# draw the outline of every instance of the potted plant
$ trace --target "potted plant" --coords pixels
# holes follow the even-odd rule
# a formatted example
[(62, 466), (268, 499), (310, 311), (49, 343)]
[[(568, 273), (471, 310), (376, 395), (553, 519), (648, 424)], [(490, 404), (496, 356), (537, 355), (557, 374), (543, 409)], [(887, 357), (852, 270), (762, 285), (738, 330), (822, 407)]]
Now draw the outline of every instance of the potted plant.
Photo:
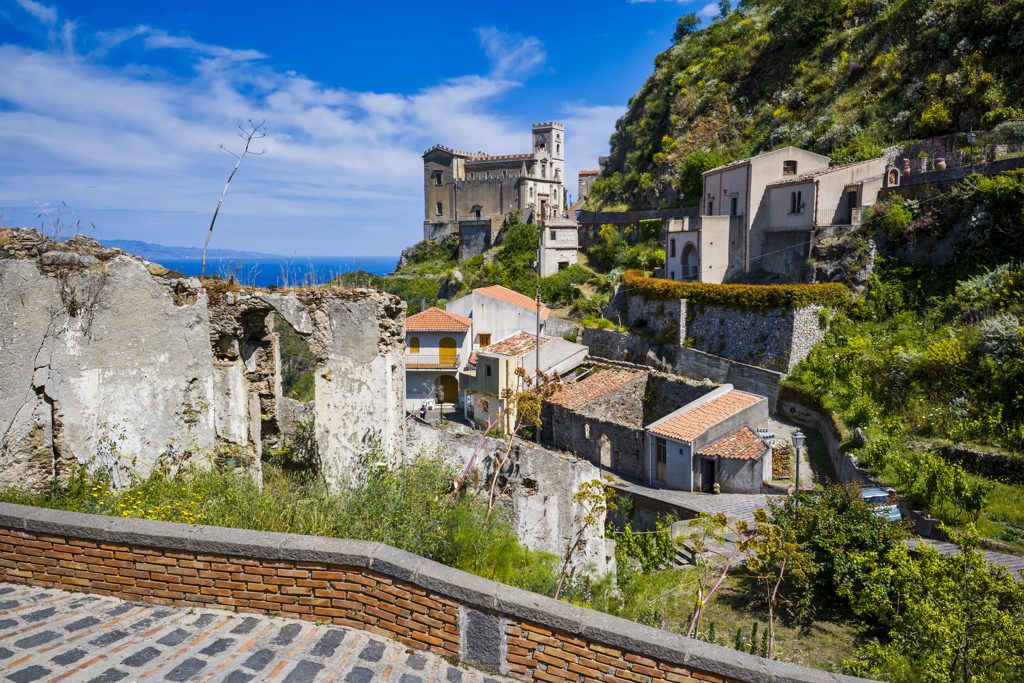
[(947, 167), (945, 158), (936, 158), (936, 169), (940, 171), (945, 170)]
[(910, 160), (909, 158), (903, 158), (903, 174), (911, 174)]

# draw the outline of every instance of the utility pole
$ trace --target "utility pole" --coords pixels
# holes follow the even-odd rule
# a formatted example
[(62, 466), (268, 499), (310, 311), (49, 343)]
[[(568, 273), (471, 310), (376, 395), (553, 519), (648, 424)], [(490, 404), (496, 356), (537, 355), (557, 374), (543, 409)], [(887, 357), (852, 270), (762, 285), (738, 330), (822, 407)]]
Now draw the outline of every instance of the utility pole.
[[(536, 367), (535, 385), (539, 391), (540, 381), (540, 331), (541, 309), (540, 282), (540, 261), (542, 245), (543, 231), (543, 224), (538, 233), (538, 238), (537, 259), (535, 268), (536, 274), (536, 345), (535, 349)], [(536, 442), (540, 444), (540, 425), (537, 425), (535, 432)]]

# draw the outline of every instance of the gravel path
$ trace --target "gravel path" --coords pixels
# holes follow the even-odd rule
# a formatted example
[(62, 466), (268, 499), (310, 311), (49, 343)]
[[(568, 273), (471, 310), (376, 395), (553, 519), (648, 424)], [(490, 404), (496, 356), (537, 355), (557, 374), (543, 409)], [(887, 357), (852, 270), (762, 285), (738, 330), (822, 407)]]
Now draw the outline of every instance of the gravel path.
[(246, 683), (250, 681), (271, 681), (275, 683), (369, 683), (376, 680), (397, 683), (503, 683), (509, 679), (453, 665), (437, 655), (414, 650), (397, 641), (359, 630), (295, 620), (200, 609), (179, 609), (141, 605), (112, 598), (0, 583), (0, 679), (20, 683), (45, 682), (92, 683), (147, 681)]

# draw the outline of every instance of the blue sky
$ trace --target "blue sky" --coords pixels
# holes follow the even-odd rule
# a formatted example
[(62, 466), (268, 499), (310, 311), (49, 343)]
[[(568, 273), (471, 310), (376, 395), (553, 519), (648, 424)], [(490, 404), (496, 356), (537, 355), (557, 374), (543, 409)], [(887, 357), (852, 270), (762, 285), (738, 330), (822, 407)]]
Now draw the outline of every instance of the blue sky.
[(170, 5), (133, 2), (66, 2), (50, 5), (32, 0), (0, 0), (0, 218), (6, 227), (40, 226), (42, 209), (68, 223), (81, 222), (96, 239), (136, 239), (169, 245), (201, 246), (219, 195), (235, 160), (219, 146), (240, 152), (236, 126), (250, 118), (267, 121), (266, 155), (245, 159), (229, 190), (210, 247), (303, 255), (393, 255), (422, 237), (422, 152), (435, 143), (496, 154), (528, 151), (530, 123), (555, 119), (566, 124), (567, 191), (576, 196), (576, 170), (596, 167), (596, 156), (606, 153), (614, 123), (653, 68), (653, 56), (668, 47), (676, 17), (691, 11), (714, 15), (718, 7), (704, 2), (636, 1), (529, 3), (510, 11), (508, 3), (426, 2), (279, 4), (181, 1)]

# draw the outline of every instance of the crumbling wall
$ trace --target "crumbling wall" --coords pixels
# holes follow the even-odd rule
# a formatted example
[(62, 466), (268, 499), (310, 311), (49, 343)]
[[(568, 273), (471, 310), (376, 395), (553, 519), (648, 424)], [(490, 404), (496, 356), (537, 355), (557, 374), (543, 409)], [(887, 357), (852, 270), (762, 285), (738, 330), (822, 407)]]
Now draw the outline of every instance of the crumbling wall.
[(330, 481), (339, 482), (366, 439), (375, 434), (389, 448), (400, 442), (404, 380), (404, 303), (390, 295), (364, 290), (305, 290), (292, 294), (275, 294), (221, 283), (208, 290), (197, 278), (185, 278), (161, 267), (79, 236), (58, 245), (31, 230), (13, 230), (0, 248), (0, 407), (0, 485), (39, 487), (54, 477), (65, 477), (75, 463), (109, 469), (117, 486), (129, 483), (127, 467), (144, 476), (161, 458), (177, 462), (187, 453), (206, 454), (220, 448), (244, 455), (258, 468), (263, 440), (278, 431), (279, 353), (271, 316), (275, 310), (307, 340), (318, 359), (316, 421), (321, 460)]
[[(600, 471), (589, 463), (576, 457), (517, 441), (511, 456), (499, 475), (498, 500), (508, 515), (517, 537), (527, 547), (563, 556), (577, 526), (578, 505), (572, 501), (583, 483), (600, 477)], [(405, 452), (412, 458), (421, 454), (439, 455), (453, 468), (460, 471), (467, 467), (480, 441), (480, 435), (436, 429), (411, 420), (407, 432)], [(466, 484), (473, 493), (487, 495), (495, 461), (504, 455), (507, 443), (498, 439), (486, 438), (479, 450)], [(582, 551), (573, 555), (572, 566), (583, 568), (591, 562), (599, 574), (609, 570), (604, 539), (604, 516), (582, 538)]]

